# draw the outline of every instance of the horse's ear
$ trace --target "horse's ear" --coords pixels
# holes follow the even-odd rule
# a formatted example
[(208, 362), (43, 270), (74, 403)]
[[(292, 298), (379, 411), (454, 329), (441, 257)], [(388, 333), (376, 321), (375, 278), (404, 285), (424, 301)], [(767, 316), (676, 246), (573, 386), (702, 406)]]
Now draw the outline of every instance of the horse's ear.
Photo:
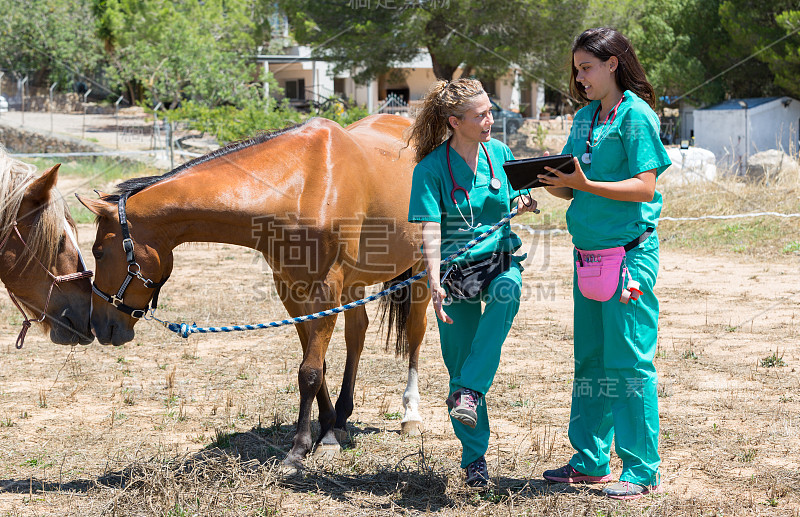
[(26, 197), (37, 204), (45, 204), (50, 200), (51, 192), (57, 181), (60, 164), (56, 164), (45, 172), (38, 178), (31, 183), (27, 188)]
[(100, 217), (111, 217), (115, 213), (116, 204), (100, 199), (91, 199), (82, 197), (76, 193), (76, 198), (91, 212)]
[(104, 198), (109, 196), (110, 195), (102, 191), (96, 190), (98, 189), (93, 189), (93, 191), (97, 194), (99, 198)]

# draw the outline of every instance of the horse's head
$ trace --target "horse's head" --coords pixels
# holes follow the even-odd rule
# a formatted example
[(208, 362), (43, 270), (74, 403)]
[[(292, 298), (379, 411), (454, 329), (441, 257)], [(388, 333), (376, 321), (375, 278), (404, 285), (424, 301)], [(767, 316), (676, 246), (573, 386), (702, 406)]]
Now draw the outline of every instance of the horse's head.
[(40, 318), (45, 328), (50, 330), (50, 339), (57, 344), (90, 344), (93, 340), (90, 325), (91, 291), (90, 273), (76, 274), (86, 271), (77, 243), (74, 225), (63, 199), (55, 188), (59, 164), (53, 167), (32, 182), (21, 177), (30, 174), (30, 167), (3, 154), (2, 169), (4, 205), (0, 218), (3, 222), (1, 232), (4, 243), (0, 252), (0, 277), (12, 296), (33, 319)]
[(97, 216), (97, 234), (92, 250), (95, 261), (95, 276), (91, 322), (92, 328), (99, 342), (105, 344), (121, 345), (132, 340), (135, 334), (133, 328), (137, 321), (144, 316), (153, 297), (172, 271), (172, 249), (163, 249), (159, 244), (159, 228), (152, 229), (132, 211), (126, 212), (130, 238), (125, 242), (124, 230), (120, 222), (118, 202), (115, 196), (108, 196), (95, 200), (77, 196), (81, 203)]

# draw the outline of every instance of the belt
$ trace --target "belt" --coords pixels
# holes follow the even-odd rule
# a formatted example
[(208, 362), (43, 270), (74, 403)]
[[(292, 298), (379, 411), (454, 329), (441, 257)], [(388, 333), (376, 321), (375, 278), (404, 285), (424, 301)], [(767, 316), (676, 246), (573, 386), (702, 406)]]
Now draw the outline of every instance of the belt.
[(625, 253), (633, 249), (646, 240), (653, 232), (655, 228), (649, 226), (642, 234), (624, 246)]

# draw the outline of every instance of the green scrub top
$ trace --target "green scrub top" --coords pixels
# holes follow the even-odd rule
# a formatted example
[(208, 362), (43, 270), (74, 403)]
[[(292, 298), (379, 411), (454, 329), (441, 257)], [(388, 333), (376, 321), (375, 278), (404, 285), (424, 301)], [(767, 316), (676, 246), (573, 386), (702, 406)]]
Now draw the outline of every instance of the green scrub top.
[[(569, 153), (579, 158), (580, 164), (587, 178), (596, 181), (615, 182), (631, 178), (640, 173), (654, 169), (658, 177), (671, 163), (659, 136), (660, 123), (657, 116), (648, 104), (631, 91), (624, 91), (624, 99), (617, 109), (616, 117), (612, 114), (607, 125), (603, 125), (603, 119), (594, 121), (592, 159), (590, 164), (585, 164), (581, 159), (586, 150), (587, 138), (592, 119), (601, 101), (593, 101), (576, 113), (570, 135), (562, 153)], [(657, 227), (662, 205), (662, 196), (657, 190), (651, 202), (633, 202), (617, 201), (574, 189), (573, 198), (566, 215), (568, 227), (575, 247), (586, 250), (595, 250), (623, 246), (639, 236), (649, 227)]]
[[(511, 150), (502, 142), (492, 139), (484, 145), (488, 152), (495, 177), (501, 181), (501, 188), (494, 192), (489, 185), (491, 177), (489, 163), (483, 150), (479, 149), (477, 169), (475, 175), (461, 156), (454, 150), (450, 149), (450, 161), (456, 184), (466, 189), (469, 195), (469, 204), (462, 190), (455, 191), (456, 206), (451, 197), (453, 185), (449, 172), (446, 154), (447, 142), (439, 145), (414, 168), (408, 217), (409, 222), (439, 222), (441, 226), (441, 258), (444, 259), (487, 230), (510, 212), (510, 201), (520, 195), (519, 191), (512, 189), (502, 166), (504, 162), (514, 159)], [(495, 252), (515, 252), (521, 245), (521, 239), (505, 225), (453, 262), (459, 264), (483, 260)], [(461, 231), (468, 228), (468, 223), (478, 228)], [(474, 220), (473, 224), (470, 215), (470, 203)]]

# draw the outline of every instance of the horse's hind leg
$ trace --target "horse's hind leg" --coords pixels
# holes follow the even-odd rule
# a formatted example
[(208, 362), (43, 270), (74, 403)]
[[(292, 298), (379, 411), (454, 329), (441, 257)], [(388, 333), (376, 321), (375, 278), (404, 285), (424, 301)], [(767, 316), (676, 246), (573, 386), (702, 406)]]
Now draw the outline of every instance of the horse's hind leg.
[[(406, 326), (409, 345), (408, 351), (409, 355), (409, 362), (407, 386), (403, 395), (404, 417), (401, 423), (401, 433), (418, 436), (422, 429), (422, 420), (419, 410), (420, 397), (418, 389), (418, 363), (421, 346), (424, 339), (427, 323), (427, 308), (430, 298), (430, 292), (424, 280), (413, 283), (409, 288), (411, 289), (411, 306)], [(414, 275), (420, 267), (419, 263), (415, 268)]]
[[(365, 306), (360, 306), (345, 312), (345, 337), (347, 354), (344, 374), (341, 388), (336, 405), (336, 421), (334, 430), (338, 438), (343, 441), (346, 437), (346, 421), (352, 414), (354, 405), (353, 400), (355, 383), (361, 354), (363, 350), (366, 332), (369, 322)], [(350, 288), (348, 302), (362, 298), (365, 291), (364, 287)]]

